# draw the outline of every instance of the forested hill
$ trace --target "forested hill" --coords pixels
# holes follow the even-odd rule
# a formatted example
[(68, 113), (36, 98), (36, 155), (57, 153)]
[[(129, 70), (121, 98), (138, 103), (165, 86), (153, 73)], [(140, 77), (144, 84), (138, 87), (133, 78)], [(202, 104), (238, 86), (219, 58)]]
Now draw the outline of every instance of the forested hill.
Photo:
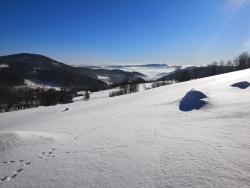
[[(98, 79), (98, 76), (106, 76), (112, 78), (111, 81), (116, 83), (133, 80), (142, 80), (141, 78), (133, 74), (122, 71), (118, 72), (114, 70), (107, 71), (95, 69), (74, 67), (57, 61), (42, 55), (25, 53), (20, 53), (22, 54), (17, 54), (5, 56), (0, 56), (0, 85), (20, 85), (24, 84), (24, 80), (26, 79), (41, 83), (45, 83), (62, 87), (79, 88), (77, 89), (99, 90), (103, 89), (107, 87), (107, 83), (103, 81)], [(115, 80), (115, 78), (120, 78), (119, 80)]]

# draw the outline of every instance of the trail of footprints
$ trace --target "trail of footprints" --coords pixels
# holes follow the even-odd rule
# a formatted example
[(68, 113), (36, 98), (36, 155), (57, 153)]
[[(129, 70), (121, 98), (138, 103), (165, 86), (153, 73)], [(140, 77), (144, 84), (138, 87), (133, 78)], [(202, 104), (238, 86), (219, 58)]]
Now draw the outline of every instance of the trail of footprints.
[[(19, 168), (12, 173), (12, 174), (8, 176), (0, 177), (0, 183), (2, 183), (10, 181), (14, 179), (22, 172), (23, 172), (25, 166), (27, 166), (31, 164), (31, 163), (32, 162), (21, 159), (22, 160), (14, 160), (4, 161), (0, 162), (1, 165), (3, 165), (15, 164), (19, 165)], [(52, 149), (48, 151), (44, 151), (40, 153), (37, 157), (39, 159), (47, 159), (57, 157), (54, 154), (54, 153), (56, 150), (57, 149), (53, 148)], [(78, 151), (67, 151), (64, 153), (69, 154), (78, 153)], [(72, 139), (76, 141), (78, 138), (78, 136), (76, 136)], [(62, 144), (60, 144), (58, 145), (62, 146)]]
[(37, 158), (41, 158), (39, 159), (44, 158), (52, 158), (56, 156), (53, 154), (56, 149), (54, 148), (51, 149), (51, 150), (47, 152), (43, 152), (39, 154)]
[(31, 163), (30, 161), (20, 160), (18, 161), (12, 160), (10, 161), (4, 161), (0, 163), (4, 165), (8, 164), (12, 164), (14, 163), (19, 164), (19, 168), (10, 175), (9, 176), (5, 176), (1, 178), (0, 179), (0, 183), (5, 182), (7, 182), (17, 177), (17, 175), (23, 171), (25, 169), (22, 167), (30, 165)]
[(78, 153), (78, 151), (73, 151), (71, 152), (69, 151), (64, 152), (67, 154), (74, 153)]

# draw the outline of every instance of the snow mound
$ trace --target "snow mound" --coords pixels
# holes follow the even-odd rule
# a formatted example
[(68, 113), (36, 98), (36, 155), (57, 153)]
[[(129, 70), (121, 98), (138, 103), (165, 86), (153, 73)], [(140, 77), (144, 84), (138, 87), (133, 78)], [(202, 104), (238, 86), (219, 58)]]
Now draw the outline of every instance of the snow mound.
[(237, 87), (241, 89), (245, 89), (249, 87), (250, 85), (250, 83), (246, 81), (241, 81), (243, 82), (238, 82), (230, 86), (235, 87)]
[(0, 151), (3, 150), (15, 148), (27, 145), (38, 144), (46, 144), (52, 142), (56, 140), (56, 136), (55, 136), (50, 133), (31, 132), (18, 131), (16, 132), (4, 132), (0, 133)]
[(179, 107), (180, 110), (183, 111), (187, 111), (196, 110), (200, 109), (207, 104), (207, 101), (203, 100), (204, 99), (208, 97), (203, 93), (199, 91), (194, 90), (192, 89), (191, 91), (187, 92), (185, 96), (184, 96), (180, 102)]

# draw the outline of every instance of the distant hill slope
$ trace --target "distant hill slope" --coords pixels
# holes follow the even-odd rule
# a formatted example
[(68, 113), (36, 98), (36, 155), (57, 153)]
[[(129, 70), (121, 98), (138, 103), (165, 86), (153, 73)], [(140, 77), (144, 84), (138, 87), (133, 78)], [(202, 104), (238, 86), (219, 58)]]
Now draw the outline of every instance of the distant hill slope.
[(0, 56), (0, 85), (17, 85), (24, 84), (24, 79), (47, 83), (63, 87), (69, 87), (81, 89), (99, 90), (107, 87), (107, 83), (104, 82), (98, 79), (98, 75), (103, 75), (110, 76), (111, 80), (115, 83), (121, 82), (125, 80), (135, 80), (139, 78), (134, 75), (130, 73), (113, 71), (107, 70), (102, 70), (70, 66), (47, 57), (42, 55), (25, 53), (20, 53), (22, 54), (17, 54), (5, 56)]
[[(237, 70), (235, 66), (230, 66), (222, 65), (224, 66), (218, 65), (212, 65), (214, 66), (209, 65), (207, 66), (202, 66), (200, 67), (192, 66), (181, 69), (180, 69), (177, 71), (172, 72), (158, 79), (158, 81), (174, 80), (172, 79), (174, 79), (178, 81), (187, 81), (188, 80), (202, 78), (216, 75), (225, 73), (232, 72)], [(185, 80), (186, 78), (187, 76), (187, 80)], [(183, 79), (184, 77), (184, 80)]]
[(92, 71), (97, 75), (102, 76), (109, 77), (110, 82), (113, 84), (118, 84), (124, 82), (132, 81), (143, 82), (142, 75), (144, 74), (138, 73), (132, 72), (134, 73), (123, 71), (124, 70), (115, 69), (111, 70), (105, 69), (93, 69)]

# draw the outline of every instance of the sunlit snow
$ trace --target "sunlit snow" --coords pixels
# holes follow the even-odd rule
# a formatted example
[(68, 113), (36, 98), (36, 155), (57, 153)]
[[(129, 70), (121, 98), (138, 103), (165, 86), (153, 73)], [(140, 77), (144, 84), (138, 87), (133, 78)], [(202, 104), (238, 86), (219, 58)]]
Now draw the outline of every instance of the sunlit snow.
[[(69, 104), (35, 108), (0, 114), (0, 139), (1, 143), (0, 158), (0, 187), (7, 188), (19, 187), (23, 188), (32, 187), (40, 188), (47, 187), (141, 187), (250, 187), (250, 88), (242, 89), (231, 85), (244, 81), (250, 82), (250, 69), (191, 81), (166, 86), (112, 98), (102, 97), (87, 101), (79, 101)], [(199, 108), (189, 111), (181, 111), (179, 107), (181, 99), (192, 89), (204, 93), (209, 103), (205, 108)]]

